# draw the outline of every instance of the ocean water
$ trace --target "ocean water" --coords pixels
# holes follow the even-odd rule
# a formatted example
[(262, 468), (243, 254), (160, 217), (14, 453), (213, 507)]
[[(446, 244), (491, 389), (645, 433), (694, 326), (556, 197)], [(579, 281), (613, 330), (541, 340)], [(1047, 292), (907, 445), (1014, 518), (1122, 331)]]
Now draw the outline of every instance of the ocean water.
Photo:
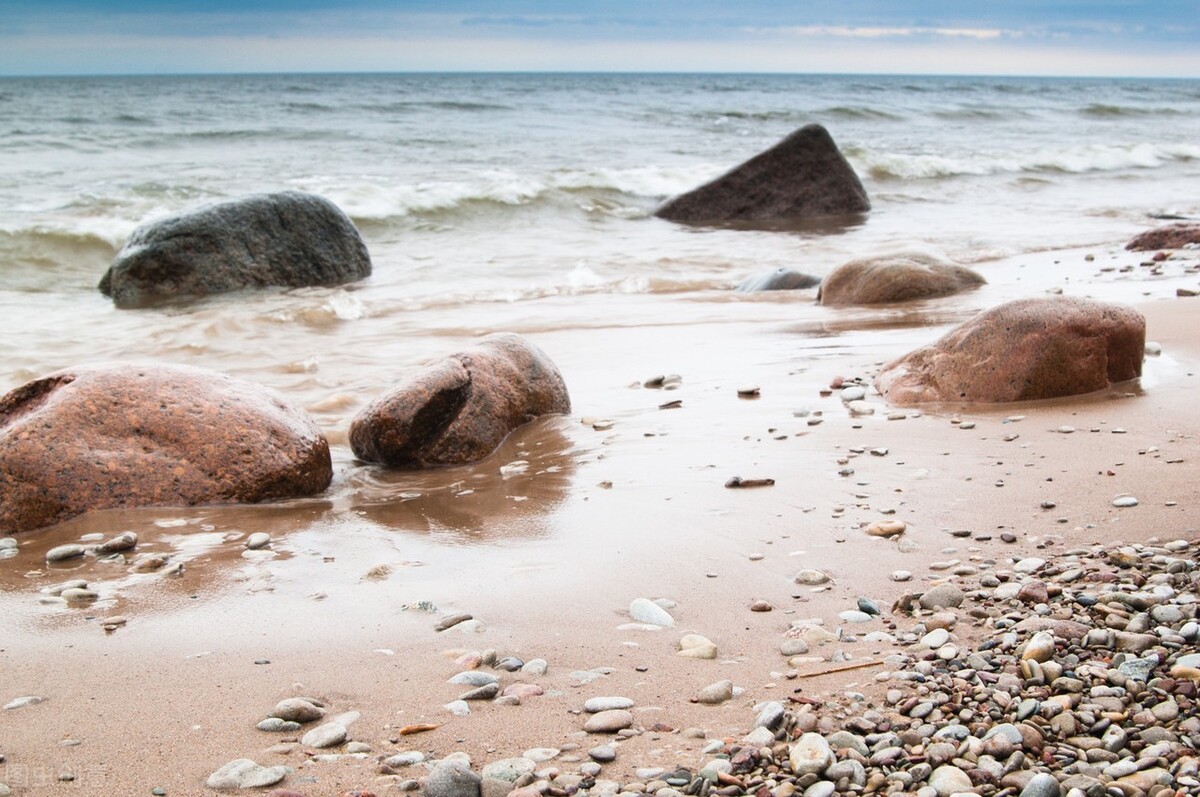
[[(753, 298), (730, 291), (744, 277), (784, 266), (820, 275), (849, 258), (901, 249), (931, 250), (978, 268), (992, 284), (984, 298), (942, 304), (944, 320), (984, 302), (1044, 291), (1063, 280), (1054, 273), (1016, 273), (1013, 259), (1050, 250), (1115, 246), (1163, 215), (1200, 216), (1200, 81), (935, 77), (557, 74), (166, 76), (0, 79), (0, 390), (71, 364), (110, 360), (179, 362), (224, 370), (278, 388), (314, 412), (345, 466), (344, 426), (359, 406), (416, 367), (489, 331), (511, 330), (531, 335), (571, 368), (577, 397), (630, 376), (617, 367), (641, 346), (612, 350), (613, 330), (643, 329), (647, 345), (663, 327), (725, 323), (812, 324), (844, 334), (878, 324), (871, 313), (848, 314), (813, 305), (813, 292)], [(137, 224), (210, 202), (282, 188), (316, 192), (341, 205), (363, 232), (374, 261), (374, 276), (355, 286), (234, 294), (152, 310), (116, 310), (95, 286), (114, 255)], [(679, 226), (651, 216), (659, 202), (716, 176), (810, 121), (825, 124), (865, 184), (874, 206), (865, 223), (835, 230), (758, 231)], [(1112, 278), (1108, 295), (1141, 295)]]

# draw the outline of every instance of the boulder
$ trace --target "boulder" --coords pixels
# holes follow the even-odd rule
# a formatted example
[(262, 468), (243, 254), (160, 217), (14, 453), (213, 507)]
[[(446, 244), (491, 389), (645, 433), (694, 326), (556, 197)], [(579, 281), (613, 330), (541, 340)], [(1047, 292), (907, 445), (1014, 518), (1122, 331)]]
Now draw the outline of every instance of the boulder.
[(925, 402), (1005, 402), (1053, 398), (1094, 392), (1141, 375), (1146, 322), (1141, 314), (1131, 308), (1083, 299), (1057, 297), (1018, 300), (992, 308), (960, 324), (934, 343), (914, 351), (884, 366), (874, 384), (892, 404), (909, 405)]
[(113, 365), (66, 369), (28, 383), (0, 398), (0, 533), (25, 531), (60, 522), (90, 510), (123, 507), (259, 501), (314, 495), (329, 485), (333, 471), (327, 442), (307, 414), (263, 387), (203, 369), (158, 365)]
[(821, 280), (817, 277), (788, 269), (780, 268), (773, 271), (750, 276), (737, 285), (735, 290), (741, 292), (751, 292), (806, 289), (818, 286)]
[(703, 186), (669, 200), (656, 211), (655, 216), (672, 221), (695, 224), (794, 221), (818, 217), (862, 214), (870, 209), (869, 199), (857, 175), (842, 155), (827, 130), (820, 125), (810, 124), (799, 129), (777, 144)]
[(1200, 224), (1174, 224), (1156, 228), (1139, 234), (1126, 245), (1126, 250), (1137, 251), (1148, 251), (1166, 249), (1178, 249), (1190, 244), (1200, 245)]
[(464, 464), (478, 461), (489, 455), (511, 431), (543, 414), (570, 412), (570, 402), (566, 386), (556, 366), (542, 351), (517, 334), (504, 333), (487, 336), (479, 344), (427, 366), (414, 377), (371, 403), (352, 420), (349, 439), (355, 455), (363, 461), (393, 466), (412, 467)]
[(818, 292), (818, 302), (827, 305), (867, 305), (910, 301), (953, 295), (985, 284), (984, 278), (970, 269), (929, 254), (919, 253), (904, 253), (852, 260), (841, 265), (825, 277)]
[(144, 306), (179, 298), (271, 286), (294, 287), (341, 284), (364, 278), (371, 274), (371, 263), (365, 243), (349, 218), (329, 200), (310, 194), (290, 191), (272, 194), (257, 195), (204, 207), (192, 212), (142, 225), (134, 231), (99, 283), (99, 289), (120, 307)]

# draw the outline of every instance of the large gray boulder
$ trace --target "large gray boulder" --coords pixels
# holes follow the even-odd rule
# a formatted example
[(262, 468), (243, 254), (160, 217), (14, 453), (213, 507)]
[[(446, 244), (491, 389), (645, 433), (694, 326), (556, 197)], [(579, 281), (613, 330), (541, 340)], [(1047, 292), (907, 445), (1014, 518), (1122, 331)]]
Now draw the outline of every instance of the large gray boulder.
[(363, 461), (405, 467), (466, 464), (484, 459), (516, 428), (544, 414), (570, 412), (570, 399), (560, 372), (546, 354), (518, 334), (506, 333), (487, 336), (477, 345), (432, 364), (363, 409), (351, 422), (349, 437), (354, 454)]
[(99, 283), (99, 289), (120, 307), (139, 307), (180, 298), (271, 286), (293, 287), (337, 285), (362, 279), (371, 274), (371, 264), (366, 245), (351, 220), (333, 202), (315, 195), (289, 191), (271, 194), (256, 195), (204, 207), (188, 213), (145, 224), (135, 230)]
[(800, 221), (811, 218), (860, 214), (870, 210), (870, 202), (859, 178), (840, 152), (827, 130), (820, 125), (810, 124), (799, 129), (777, 144), (703, 186), (669, 200), (656, 211), (655, 216), (672, 221), (695, 224), (738, 222), (776, 223)]

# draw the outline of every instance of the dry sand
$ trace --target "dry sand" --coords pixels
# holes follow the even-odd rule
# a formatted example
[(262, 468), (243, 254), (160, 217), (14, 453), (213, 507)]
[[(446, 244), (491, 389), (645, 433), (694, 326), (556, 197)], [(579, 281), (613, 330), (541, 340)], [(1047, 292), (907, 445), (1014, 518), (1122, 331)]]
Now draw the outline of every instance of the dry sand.
[[(1200, 340), (1196, 299), (1167, 299), (1140, 304), (1163, 355), (1148, 358), (1142, 381), (1078, 399), (1005, 406), (923, 408), (895, 421), (876, 395), (874, 416), (850, 417), (838, 397), (819, 395), (833, 376), (872, 378), (880, 362), (932, 339), (971, 305), (954, 299), (875, 311), (848, 310), (806, 327), (746, 323), (546, 332), (535, 339), (560, 362), (578, 408), (571, 418), (544, 419), (514, 435), (493, 458), (476, 466), (413, 475), (352, 468), (343, 454), (340, 477), (355, 484), (351, 499), (259, 507), (102, 513), (22, 537), (19, 555), (0, 562), (0, 704), (27, 694), (46, 702), (0, 713), (0, 780), (19, 794), (204, 794), (207, 775), (235, 757), (296, 767), (282, 785), (312, 796), (393, 786), (376, 773), (376, 756), (414, 748), (434, 757), (465, 750), (477, 766), (536, 747), (581, 746), (553, 763), (566, 770), (602, 739), (581, 733), (587, 697), (620, 694), (635, 700), (634, 720), (648, 732), (623, 741), (603, 777), (632, 780), (638, 767), (698, 766), (704, 741), (668, 730), (699, 727), (713, 739), (748, 732), (755, 702), (871, 689), (872, 668), (808, 678), (835, 665), (814, 660), (793, 681), (778, 648), (791, 621), (822, 617), (828, 629), (865, 594), (887, 609), (898, 596), (952, 576), (929, 565), (953, 560), (978, 568), (1086, 542), (1197, 537)], [(318, 695), (335, 712), (360, 711), (349, 736), (374, 748), (365, 760), (308, 761), (304, 752), (264, 753), (281, 738), (254, 729), (280, 697)], [(542, 678), (500, 673), (502, 683), (537, 682), (548, 692), (514, 707), (475, 703), (469, 717), (454, 717), (442, 707), (467, 689), (445, 683), (457, 670), (446, 650), (485, 650), (550, 663)], [(90, 558), (46, 567), (43, 553), (56, 544), (136, 529), (140, 552), (163, 552), (184, 563), (183, 575), (133, 574)], [(622, 630), (632, 599), (670, 598), (676, 626), (658, 631)], [(87, 608), (39, 604), (39, 587), (82, 577), (102, 594)], [(690, 703), (701, 687), (726, 678), (745, 691), (720, 707)], [(717, 660), (681, 659), (675, 643), (690, 631), (717, 643)], [(862, 526), (884, 516), (909, 524), (900, 542), (868, 537)], [(439, 617), (468, 611), (483, 623), (480, 631), (434, 631)], [(663, 371), (682, 374), (682, 387), (671, 392), (630, 385)], [(815, 589), (793, 583), (801, 567), (827, 571), (833, 586)], [(863, 642), (843, 647), (853, 664), (872, 660), (888, 648)], [(245, 553), (243, 540), (255, 530), (273, 534), (269, 550)], [(775, 479), (773, 487), (727, 489), (733, 476)], [(572, 686), (572, 670), (613, 669), (587, 686)], [(419, 722), (438, 729), (402, 738), (397, 729)], [(1138, 497), (1138, 506), (1119, 510), (1111, 501), (1124, 493)], [(99, 620), (116, 614), (129, 621), (111, 634)], [(416, 600), (436, 603), (435, 613), (402, 609)], [(528, 460), (526, 472), (501, 475), (500, 467)], [(739, 387), (758, 385), (759, 398), (738, 398)], [(898, 568), (915, 574), (910, 584), (888, 578)], [(886, 628), (879, 620), (849, 629), (856, 633)], [(767, 600), (774, 611), (750, 612), (754, 600)]]

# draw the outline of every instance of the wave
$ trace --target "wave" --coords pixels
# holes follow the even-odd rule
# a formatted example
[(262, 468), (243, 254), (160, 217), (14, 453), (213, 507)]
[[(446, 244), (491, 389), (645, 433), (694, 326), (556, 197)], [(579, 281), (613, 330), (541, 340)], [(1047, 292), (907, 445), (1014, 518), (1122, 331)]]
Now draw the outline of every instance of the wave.
[(1007, 119), (1017, 116), (1028, 116), (1026, 112), (1013, 109), (963, 108), (960, 109), (935, 111), (931, 115), (936, 118), (949, 121), (964, 120), (990, 120)]
[(151, 126), (157, 124), (154, 119), (147, 117), (123, 113), (112, 117), (112, 121), (124, 125)]
[(429, 110), (469, 112), (511, 111), (516, 109), (512, 106), (500, 103), (492, 103), (465, 101), (395, 101), (386, 103), (356, 106), (356, 110), (362, 110), (385, 113), (406, 113), (414, 111)]
[(1136, 117), (1151, 117), (1189, 115), (1184, 111), (1169, 107), (1140, 107), (1093, 103), (1078, 110), (1079, 114), (1086, 117), (1105, 118)]
[(1002, 174), (1075, 174), (1157, 168), (1171, 163), (1186, 162), (1200, 159), (1200, 144), (1158, 144), (1143, 143), (1132, 145), (1099, 145), (959, 156), (896, 153), (876, 151), (861, 147), (847, 147), (843, 152), (859, 172), (881, 181), (904, 179), (932, 179), (962, 176), (982, 176)]
[(860, 106), (834, 106), (814, 112), (816, 116), (823, 115), (843, 119), (870, 120), (903, 121), (903, 116), (873, 108)]

